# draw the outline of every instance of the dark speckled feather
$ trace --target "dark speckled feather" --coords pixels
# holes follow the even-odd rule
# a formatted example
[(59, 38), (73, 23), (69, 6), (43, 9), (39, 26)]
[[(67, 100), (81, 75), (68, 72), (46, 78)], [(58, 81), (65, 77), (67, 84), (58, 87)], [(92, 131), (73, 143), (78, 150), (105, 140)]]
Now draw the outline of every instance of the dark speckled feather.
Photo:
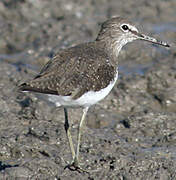
[(62, 51), (58, 54), (44, 66), (40, 73), (32, 80), (21, 85), (20, 88), (22, 90), (33, 91), (42, 93), (59, 95), (66, 96), (72, 96), (74, 100), (78, 98), (83, 94), (88, 91), (98, 91), (108, 86), (111, 81), (113, 80), (116, 73), (116, 68), (111, 63), (109, 59), (109, 55), (105, 49), (104, 50), (103, 44), (95, 41), (96, 42), (87, 43), (72, 47)]

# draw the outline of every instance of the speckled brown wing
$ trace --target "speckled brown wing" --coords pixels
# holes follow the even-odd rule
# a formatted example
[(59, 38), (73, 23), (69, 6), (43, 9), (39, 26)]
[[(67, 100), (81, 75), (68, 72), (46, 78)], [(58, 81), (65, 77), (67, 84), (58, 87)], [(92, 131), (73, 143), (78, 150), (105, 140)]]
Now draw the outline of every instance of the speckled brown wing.
[(94, 44), (86, 43), (81, 45), (70, 48), (63, 51), (58, 54), (50, 61), (45, 65), (39, 74), (32, 80), (21, 85), (20, 88), (22, 90), (33, 91), (42, 93), (59, 95), (66, 96), (71, 96), (75, 99), (79, 98), (83, 94), (89, 90), (96, 91), (106, 87), (114, 77), (115, 69), (110, 64), (108, 60), (108, 56), (102, 49), (97, 49)]

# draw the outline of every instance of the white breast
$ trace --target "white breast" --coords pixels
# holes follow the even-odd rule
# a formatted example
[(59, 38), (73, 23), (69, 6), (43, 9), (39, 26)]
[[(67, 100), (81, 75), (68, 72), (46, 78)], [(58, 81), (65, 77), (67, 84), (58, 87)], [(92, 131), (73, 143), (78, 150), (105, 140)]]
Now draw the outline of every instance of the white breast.
[(88, 107), (95, 104), (106, 97), (112, 89), (115, 84), (116, 81), (118, 77), (118, 71), (116, 75), (116, 76), (112, 82), (111, 80), (111, 82), (106, 88), (102, 89), (99, 91), (93, 92), (95, 91), (90, 91), (86, 93), (79, 98), (75, 100), (74, 100), (69, 96), (63, 96), (53, 95), (49, 95), (49, 100), (56, 104), (57, 108), (58, 106), (71, 107)]

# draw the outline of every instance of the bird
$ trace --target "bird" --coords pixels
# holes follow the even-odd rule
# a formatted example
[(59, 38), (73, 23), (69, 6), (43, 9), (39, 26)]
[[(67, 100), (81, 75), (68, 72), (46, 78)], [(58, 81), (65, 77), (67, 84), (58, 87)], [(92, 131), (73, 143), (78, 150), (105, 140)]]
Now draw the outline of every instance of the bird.
[[(113, 17), (102, 23), (99, 33), (94, 41), (84, 43), (61, 50), (41, 69), (40, 73), (31, 80), (26, 81), (18, 86), (20, 91), (29, 91), (47, 94), (50, 100), (56, 104), (56, 106), (61, 106), (64, 110), (65, 119), (64, 126), (70, 149), (72, 156), (72, 162), (67, 167), (72, 170), (87, 171), (80, 167), (79, 157), (79, 152), (83, 127), (83, 123), (90, 107), (105, 98), (110, 92), (114, 86), (118, 78), (118, 59), (119, 53), (123, 46), (130, 42), (137, 40), (147, 41), (156, 44), (169, 48), (171, 46), (167, 43), (141, 33), (139, 31), (132, 22), (125, 18), (119, 17)], [(77, 143), (76, 149), (74, 149), (74, 145), (72, 139), (68, 117), (68, 108), (81, 108), (83, 113), (78, 126)]]

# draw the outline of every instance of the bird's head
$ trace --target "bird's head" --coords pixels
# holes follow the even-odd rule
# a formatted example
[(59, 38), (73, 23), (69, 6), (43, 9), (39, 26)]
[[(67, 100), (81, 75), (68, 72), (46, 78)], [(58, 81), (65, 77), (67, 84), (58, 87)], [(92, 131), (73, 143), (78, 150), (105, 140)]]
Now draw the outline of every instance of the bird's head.
[(114, 47), (119, 52), (122, 47), (129, 42), (131, 42), (135, 40), (142, 40), (167, 47), (171, 47), (165, 42), (163, 42), (158, 40), (154, 38), (143, 34), (139, 32), (137, 28), (129, 21), (124, 18), (119, 17), (115, 17), (106, 21), (102, 24), (101, 29), (98, 35), (96, 40), (98, 41), (102, 41), (106, 42), (109, 47)]

